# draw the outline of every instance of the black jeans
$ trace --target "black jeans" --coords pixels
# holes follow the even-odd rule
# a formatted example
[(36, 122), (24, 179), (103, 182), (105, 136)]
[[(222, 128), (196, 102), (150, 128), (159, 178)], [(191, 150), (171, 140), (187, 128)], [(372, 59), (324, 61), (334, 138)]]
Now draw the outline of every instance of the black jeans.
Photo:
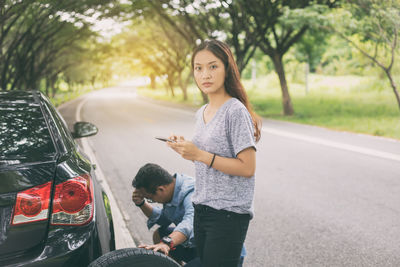
[(217, 210), (205, 205), (194, 205), (195, 209), (194, 218), (194, 236), (196, 245), (197, 253), (201, 261), (203, 267), (236, 267), (238, 265), (243, 244), (245, 240), (248, 228), (250, 218), (250, 214), (240, 214), (223, 210)]
[[(192, 247), (185, 247), (181, 245), (175, 246), (175, 250), (171, 250), (169, 253), (170, 256), (177, 261), (181, 261), (188, 262), (192, 260), (196, 257), (196, 249)], [(161, 238), (170, 234), (174, 231), (175, 227), (159, 227), (158, 230), (159, 234)]]

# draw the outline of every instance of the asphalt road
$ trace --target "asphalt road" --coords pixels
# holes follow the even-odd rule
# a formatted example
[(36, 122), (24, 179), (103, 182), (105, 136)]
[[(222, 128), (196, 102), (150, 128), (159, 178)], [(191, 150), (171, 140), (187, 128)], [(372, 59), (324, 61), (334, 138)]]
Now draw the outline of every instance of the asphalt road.
[[(262, 266), (400, 266), (400, 142), (382, 138), (328, 130), (321, 128), (269, 120), (264, 120), (262, 138), (258, 144), (256, 177), (255, 216), (251, 223), (245, 244), (248, 252), (245, 262), (245, 267)], [(134, 88), (121, 86), (92, 93), (59, 109), (70, 125), (78, 108), (82, 118), (97, 125), (100, 130), (97, 135), (88, 139), (109, 184), (129, 230), (136, 243), (151, 243), (152, 232), (147, 230), (145, 217), (131, 202), (131, 181), (139, 168), (147, 162), (158, 163), (172, 173), (181, 172), (194, 175), (194, 165), (180, 157), (163, 143), (154, 139), (154, 136), (167, 136), (171, 133), (182, 135), (190, 139), (194, 124), (194, 109), (147, 100), (136, 96)]]

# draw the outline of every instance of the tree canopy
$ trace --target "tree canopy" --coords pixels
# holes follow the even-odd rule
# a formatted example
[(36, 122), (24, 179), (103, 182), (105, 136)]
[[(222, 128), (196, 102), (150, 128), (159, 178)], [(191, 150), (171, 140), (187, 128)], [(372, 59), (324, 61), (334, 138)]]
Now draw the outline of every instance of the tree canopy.
[[(312, 72), (340, 61), (353, 61), (351, 46), (377, 66), (382, 69), (389, 81), (400, 107), (400, 99), (397, 89), (397, 81), (393, 72), (398, 54), (398, 40), (400, 17), (399, 0), (384, 1), (372, 0), (170, 0), (106, 0), (60, 1), (0, 0), (0, 87), (4, 90), (23, 89), (42, 89), (48, 94), (55, 94), (60, 80), (72, 86), (76, 84), (94, 84), (99, 81), (106, 82), (115, 76), (126, 77), (134, 74), (150, 76), (152, 88), (156, 88), (156, 77), (165, 81), (165, 89), (174, 96), (176, 87), (181, 88), (183, 97), (187, 99), (187, 88), (191, 80), (190, 57), (192, 49), (203, 40), (215, 38), (227, 42), (231, 47), (241, 73), (248, 68), (252, 59), (265, 64), (264, 69), (274, 69), (278, 77), (282, 95), (283, 114), (290, 115), (294, 112), (285, 70), (286, 58), (310, 64)], [(101, 36), (93, 30), (94, 21), (105, 18), (123, 20), (129, 25), (120, 33), (108, 39)], [(338, 36), (349, 45), (344, 46), (334, 36)], [(207, 96), (203, 94), (203, 100), (207, 101)], [(357, 62), (358, 66), (368, 63)]]

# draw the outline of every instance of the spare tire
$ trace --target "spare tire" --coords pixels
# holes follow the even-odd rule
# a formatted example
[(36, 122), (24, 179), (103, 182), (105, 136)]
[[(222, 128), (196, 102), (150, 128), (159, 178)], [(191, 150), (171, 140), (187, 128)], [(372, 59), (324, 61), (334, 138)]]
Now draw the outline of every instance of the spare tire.
[(179, 267), (180, 265), (175, 261), (169, 257), (162, 253), (149, 250), (142, 248), (126, 248), (109, 252), (105, 254), (98, 258), (89, 265), (89, 267), (120, 267), (124, 266), (129, 267), (158, 267), (156, 266), (165, 267)]

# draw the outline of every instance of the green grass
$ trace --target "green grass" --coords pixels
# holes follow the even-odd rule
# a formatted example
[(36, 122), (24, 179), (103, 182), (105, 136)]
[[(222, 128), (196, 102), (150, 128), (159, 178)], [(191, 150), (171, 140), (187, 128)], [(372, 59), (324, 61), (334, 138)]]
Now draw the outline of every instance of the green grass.
[(50, 100), (54, 106), (58, 107), (59, 106), (64, 103), (72, 100), (77, 98), (82, 95), (91, 91), (92, 90), (76, 90), (78, 91), (73, 91), (61, 92), (57, 93), (55, 97), (54, 98), (50, 98)]
[(183, 95), (182, 91), (178, 88), (175, 89), (175, 97), (172, 97), (171, 92), (167, 93), (165, 89), (158, 89), (162, 86), (160, 84), (157, 89), (155, 90), (148, 87), (142, 87), (138, 88), (138, 94), (144, 96), (159, 100), (169, 101), (170, 102), (193, 106), (199, 107), (203, 104), (202, 102), (202, 98), (196, 86), (192, 84), (188, 87), (187, 92), (188, 98), (186, 101), (183, 99)]
[[(249, 81), (243, 81), (247, 86), (250, 99), (254, 108), (259, 115), (269, 118), (320, 126), (338, 130), (355, 132), (400, 139), (400, 111), (391, 88), (382, 86), (383, 81), (377, 81), (373, 78), (368, 78), (356, 76), (345, 76), (335, 77), (316, 75), (311, 75), (309, 92), (306, 94), (304, 84), (289, 84), (290, 91), (295, 112), (294, 116), (282, 116), (281, 94), (280, 89), (274, 77), (268, 76), (263, 78), (256, 86), (252, 86)], [(259, 84), (270, 85), (263, 88)]]
[[(393, 92), (386, 80), (380, 80), (375, 77), (309, 75), (309, 90), (306, 95), (304, 84), (294, 83), (289, 83), (289, 89), (295, 113), (293, 116), (282, 116), (281, 92), (278, 79), (274, 73), (267, 76), (257, 79), (255, 83), (249, 80), (244, 80), (243, 84), (247, 90), (250, 100), (256, 112), (263, 117), (300, 123), (320, 126), (337, 130), (354, 132), (400, 139), (400, 112)], [(193, 84), (188, 90), (189, 100), (185, 102), (179, 89), (176, 90), (176, 94), (174, 98), (166, 94), (166, 90), (152, 90), (144, 88), (138, 90), (139, 94), (158, 99), (199, 106), (201, 105), (201, 98), (197, 88)]]
[(68, 88), (66, 84), (63, 84), (55, 96), (56, 97), (50, 97), (50, 102), (57, 107), (66, 102), (70, 101), (90, 92), (105, 87), (104, 85), (99, 83), (95, 85), (94, 89), (92, 85), (80, 85), (73, 88)]

